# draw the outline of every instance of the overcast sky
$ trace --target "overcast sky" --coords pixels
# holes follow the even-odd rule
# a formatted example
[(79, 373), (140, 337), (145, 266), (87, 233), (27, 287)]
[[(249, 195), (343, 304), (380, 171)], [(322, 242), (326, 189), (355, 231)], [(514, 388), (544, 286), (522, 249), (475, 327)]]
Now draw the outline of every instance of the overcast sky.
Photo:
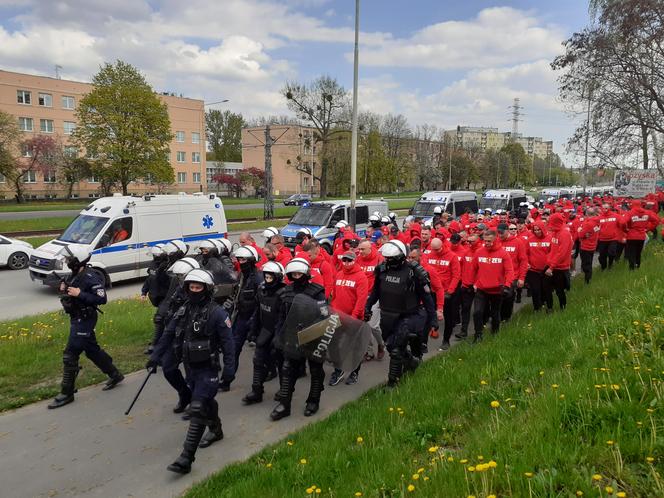
[[(286, 80), (308, 81), (322, 74), (330, 74), (351, 90), (353, 72), (352, 57), (354, 0), (0, 0), (0, 66), (4, 69), (53, 76), (55, 63), (61, 65), (63, 78), (88, 81), (104, 61), (125, 60), (137, 66), (157, 91), (172, 91), (211, 102), (230, 98), (230, 103), (214, 107), (240, 112), (247, 117), (289, 113), (278, 91)], [(550, 61), (562, 50), (561, 41), (588, 22), (586, 0), (503, 0), (363, 0), (361, 13), (360, 82), (360, 106), (366, 110), (404, 114), (412, 125), (428, 123), (447, 128), (463, 125), (499, 127), (502, 131), (511, 130), (508, 106), (519, 96), (525, 112), (520, 132), (555, 140), (554, 149), (560, 154), (575, 125), (557, 101), (556, 75), (549, 68)]]

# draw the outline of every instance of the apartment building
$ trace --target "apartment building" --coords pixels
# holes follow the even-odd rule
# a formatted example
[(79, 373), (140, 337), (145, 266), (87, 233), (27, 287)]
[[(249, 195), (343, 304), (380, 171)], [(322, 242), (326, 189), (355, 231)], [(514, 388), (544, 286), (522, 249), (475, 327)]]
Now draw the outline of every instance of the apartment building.
[[(276, 140), (271, 149), (273, 182), (273, 195), (290, 195), (296, 193), (305, 193), (316, 194), (319, 190), (319, 185), (312, 175), (302, 170), (313, 171), (318, 175), (320, 171), (316, 146), (313, 138), (314, 128), (296, 125), (270, 125), (270, 136)], [(242, 164), (245, 169), (254, 167), (265, 171), (265, 127), (255, 127), (242, 129)]]
[[(497, 150), (513, 141), (511, 132), (500, 132), (498, 128), (482, 127), (458, 126), (457, 129), (445, 131), (445, 138), (457, 147), (466, 149), (475, 148), (480, 148), (483, 150)], [(527, 154), (532, 157), (536, 155), (541, 158), (545, 158), (553, 152), (553, 141), (546, 141), (539, 137), (527, 137), (520, 134), (515, 137), (514, 142), (519, 143), (524, 149)]]
[[(15, 116), (22, 132), (28, 138), (40, 134), (52, 136), (62, 143), (67, 154), (83, 154), (70, 143), (70, 137), (77, 125), (75, 110), (82, 97), (92, 89), (92, 85), (87, 83), (0, 70), (0, 110)], [(174, 173), (175, 183), (167, 188), (167, 192), (198, 192), (206, 189), (205, 126), (204, 101), (186, 98), (164, 93), (157, 96), (166, 103), (174, 137), (170, 145), (170, 160)], [(24, 177), (26, 196), (31, 199), (46, 198), (64, 198), (67, 189), (60, 181), (57, 171), (34, 171)], [(76, 198), (92, 198), (100, 196), (98, 178), (90, 177), (74, 185), (72, 196)], [(155, 186), (148, 183), (136, 182), (129, 186), (130, 192), (139, 194), (155, 191)], [(11, 199), (15, 194), (4, 178), (0, 177), (0, 199)]]

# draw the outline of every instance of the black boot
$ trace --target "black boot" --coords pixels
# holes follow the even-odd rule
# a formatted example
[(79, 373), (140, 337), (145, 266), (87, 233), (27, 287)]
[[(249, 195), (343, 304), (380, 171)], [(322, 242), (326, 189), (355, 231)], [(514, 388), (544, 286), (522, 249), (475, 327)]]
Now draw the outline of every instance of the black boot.
[(218, 418), (213, 424), (209, 426), (209, 430), (203, 437), (199, 445), (200, 448), (205, 448), (217, 441), (222, 440), (224, 436), (222, 428), (221, 420)]
[(402, 375), (403, 371), (403, 359), (400, 353), (390, 353), (390, 359), (388, 373), (388, 387), (393, 387), (397, 385)]
[(311, 382), (309, 395), (305, 406), (304, 415), (308, 417), (316, 413), (319, 409), (319, 405), (321, 394), (324, 389), (324, 374), (321, 367), (321, 373), (315, 373), (312, 369), (311, 376)]
[(189, 426), (181, 455), (171, 464), (166, 469), (170, 471), (181, 474), (188, 474), (191, 470), (191, 465), (195, 459), (195, 453), (200, 443), (206, 428), (205, 424), (198, 419), (196, 419), (191, 421)]
[(278, 394), (280, 403), (273, 409), (270, 415), (271, 420), (276, 421), (291, 415), (291, 405), (292, 395), (295, 383), (295, 375), (298, 373), (285, 361), (281, 371), (280, 388)]
[(173, 409), (173, 413), (179, 414), (184, 412), (189, 404), (191, 400), (191, 395), (184, 395), (180, 394), (179, 397), (178, 402), (174, 408)]
[(404, 369), (403, 367), (404, 372), (409, 371), (415, 371), (418, 367), (420, 363), (420, 360), (416, 357), (412, 355), (408, 355), (403, 364), (404, 364)]
[(252, 383), (252, 391), (247, 394), (242, 400), (244, 404), (248, 405), (257, 403), (262, 402), (264, 389), (263, 384), (266, 374), (266, 370), (264, 365), (260, 365), (254, 364), (253, 376)]
[(482, 333), (480, 332), (476, 332), (474, 336), (473, 344), (474, 343), (478, 343), (482, 341), (483, 337)]
[(110, 375), (108, 380), (105, 385), (102, 389), (103, 391), (107, 391), (112, 389), (118, 384), (124, 380), (124, 375), (120, 373), (116, 368), (115, 372)]
[(52, 402), (48, 405), (48, 409), (55, 409), (66, 405), (74, 401), (75, 385), (75, 381), (80, 369), (78, 365), (65, 365), (63, 369), (63, 375), (61, 387), (61, 393), (56, 396)]

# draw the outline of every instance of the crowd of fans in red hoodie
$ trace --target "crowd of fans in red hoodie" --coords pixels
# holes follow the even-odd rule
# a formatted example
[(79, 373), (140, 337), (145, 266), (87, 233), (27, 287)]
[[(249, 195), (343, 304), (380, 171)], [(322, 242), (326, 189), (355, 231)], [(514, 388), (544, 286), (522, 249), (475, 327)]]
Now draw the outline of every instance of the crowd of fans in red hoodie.
[[(438, 214), (428, 223), (409, 215), (399, 228), (394, 212), (389, 217), (373, 215), (366, 233), (356, 234), (345, 221), (339, 223), (330, 255), (306, 228), (298, 234), (298, 243), (293, 252), (286, 247), (284, 239), (274, 227), (263, 232), (267, 242), (261, 249), (249, 234), (243, 234), (240, 244), (253, 246), (260, 255), (259, 267), (271, 261), (286, 265), (293, 258), (302, 258), (310, 264), (311, 281), (324, 287), (326, 296), (334, 309), (361, 320), (365, 318), (365, 306), (374, 286), (375, 270), (382, 260), (381, 247), (390, 241), (399, 240), (407, 247), (409, 261), (418, 263), (427, 272), (442, 334), (441, 351), (447, 350), (455, 327), (460, 324), (456, 338), (467, 339), (472, 313), (474, 342), (480, 341), (485, 327), (489, 324), (491, 333), (498, 333), (501, 323), (510, 319), (515, 303), (520, 303), (524, 294), (530, 297), (535, 311), (549, 313), (554, 312), (554, 293), (560, 310), (564, 311), (578, 257), (586, 284), (591, 282), (594, 259), (597, 253), (601, 270), (608, 270), (624, 256), (631, 270), (639, 269), (643, 247), (648, 239), (657, 237), (657, 228), (661, 221), (657, 213), (664, 203), (664, 193), (660, 192), (640, 200), (606, 197), (567, 199), (521, 206), (516, 212), (495, 211), (476, 214), (468, 212), (456, 219), (445, 213)], [(371, 344), (364, 357), (364, 361), (381, 360), (385, 354), (385, 346), (379, 326), (379, 305), (375, 303), (369, 320), (376, 345)], [(351, 373), (334, 370), (328, 385), (337, 385), (345, 378), (348, 385), (358, 381), (359, 367)], [(435, 327), (424, 332), (422, 348), (425, 352), (428, 338), (440, 338), (440, 331)]]

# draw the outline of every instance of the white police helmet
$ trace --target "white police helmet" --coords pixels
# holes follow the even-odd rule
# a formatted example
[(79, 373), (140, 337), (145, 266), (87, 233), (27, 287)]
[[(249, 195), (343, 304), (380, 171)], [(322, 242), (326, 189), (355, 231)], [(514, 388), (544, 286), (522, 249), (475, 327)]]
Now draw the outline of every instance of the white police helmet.
[(369, 221), (372, 222), (380, 222), (381, 218), (380, 213), (378, 214), (373, 213), (369, 218)]
[(397, 214), (395, 212), (392, 212), (389, 214), (389, 218), (393, 221), (397, 219)]
[(199, 250), (202, 249), (206, 249), (211, 253), (215, 254), (214, 253), (218, 252), (218, 248), (214, 241), (209, 239), (202, 240), (199, 246)]
[(183, 276), (187, 274), (191, 271), (195, 269), (199, 269), (200, 265), (198, 261), (191, 257), (185, 257), (175, 262), (169, 267), (168, 271), (174, 274), (179, 276)]
[(182, 254), (186, 254), (188, 250), (188, 247), (182, 240), (176, 239), (170, 241), (164, 245), (164, 251), (166, 254), (171, 255), (177, 252), (181, 252)]
[(444, 209), (440, 206), (435, 206), (434, 209), (433, 213), (436, 214), (442, 214), (443, 210)]
[(155, 258), (165, 255), (164, 248), (163, 250), (164, 244), (158, 243), (160, 244), (156, 244), (150, 248), (149, 253), (149, 254)]
[(309, 228), (305, 227), (298, 229), (297, 236), (297, 238), (301, 238), (305, 236), (310, 238), (313, 237), (313, 233)]
[(385, 224), (389, 224), (391, 221), (389, 217), (387, 216), (382, 216), (381, 219), (381, 223)]
[(279, 263), (272, 261), (268, 261), (261, 269), (263, 273), (270, 273), (283, 276), (285, 274), (285, 270), (283, 266)]
[(263, 231), (262, 236), (266, 239), (270, 239), (274, 236), (279, 234), (279, 230), (277, 228), (273, 227), (269, 227)]
[(230, 254), (232, 250), (232, 243), (227, 238), (224, 238), (220, 239), (214, 239), (214, 241), (220, 254), (224, 254), (228, 253)]
[(310, 275), (310, 264), (306, 259), (302, 258), (294, 258), (288, 262), (285, 268), (285, 273), (288, 275), (295, 272), (301, 273), (306, 275)]
[(91, 257), (91, 253), (86, 246), (79, 244), (70, 244), (63, 247), (59, 252), (60, 255), (64, 256), (65, 260), (76, 260), (78, 263), (83, 264), (87, 262)]
[(427, 220), (423, 222), (423, 227), (430, 229), (432, 228), (433, 224), (432, 225), (432, 220)]
[(252, 259), (256, 262), (259, 258), (257, 250), (251, 246), (240, 246), (234, 251), (233, 255), (237, 258)]
[(214, 287), (214, 279), (212, 275), (209, 271), (202, 269), (193, 269), (185, 275), (184, 281), (185, 285), (192, 282), (204, 284), (208, 291), (212, 291)]
[(335, 228), (340, 229), (347, 227), (348, 225), (347, 221), (343, 220), (341, 220), (335, 224)]
[(386, 258), (393, 257), (406, 257), (408, 252), (404, 243), (398, 240), (390, 240), (381, 246), (380, 250), (382, 255)]

